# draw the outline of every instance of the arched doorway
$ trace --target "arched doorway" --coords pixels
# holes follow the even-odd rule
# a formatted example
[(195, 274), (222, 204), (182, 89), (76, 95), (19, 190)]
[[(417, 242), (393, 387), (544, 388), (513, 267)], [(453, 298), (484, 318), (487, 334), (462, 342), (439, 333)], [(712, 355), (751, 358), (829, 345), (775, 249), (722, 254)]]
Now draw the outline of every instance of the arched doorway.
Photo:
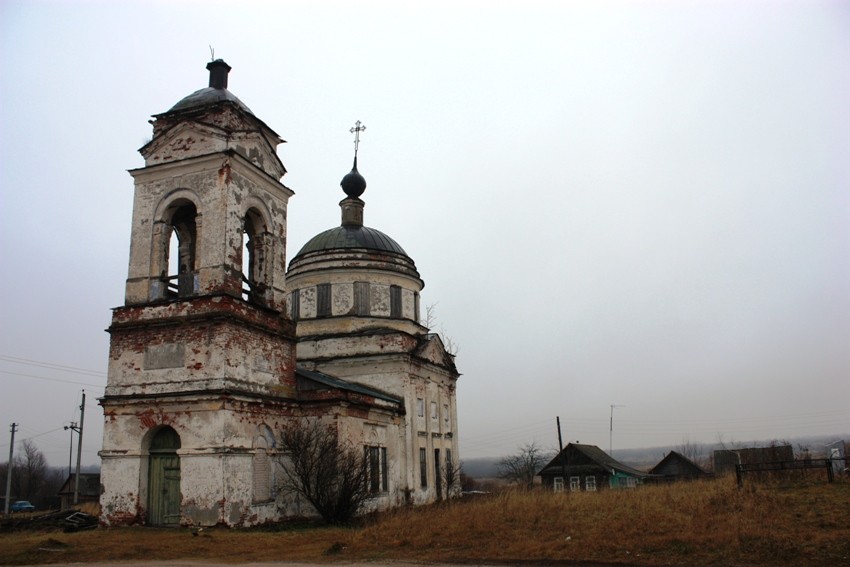
[(180, 438), (176, 431), (170, 427), (164, 427), (155, 434), (151, 442), (149, 460), (148, 525), (160, 526), (179, 525), (180, 517), (180, 459), (177, 452), (181, 445)]

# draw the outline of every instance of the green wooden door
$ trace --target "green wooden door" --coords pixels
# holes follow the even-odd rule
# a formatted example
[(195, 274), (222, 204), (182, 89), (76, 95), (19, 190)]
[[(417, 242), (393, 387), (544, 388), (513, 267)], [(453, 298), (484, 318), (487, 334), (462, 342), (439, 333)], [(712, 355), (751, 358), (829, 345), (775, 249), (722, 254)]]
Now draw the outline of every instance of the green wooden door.
[(151, 445), (149, 463), (149, 491), (148, 524), (158, 526), (179, 525), (180, 515), (180, 482), (181, 478), (180, 469), (180, 459), (176, 452), (180, 445), (179, 436), (172, 428), (164, 428), (154, 438)]

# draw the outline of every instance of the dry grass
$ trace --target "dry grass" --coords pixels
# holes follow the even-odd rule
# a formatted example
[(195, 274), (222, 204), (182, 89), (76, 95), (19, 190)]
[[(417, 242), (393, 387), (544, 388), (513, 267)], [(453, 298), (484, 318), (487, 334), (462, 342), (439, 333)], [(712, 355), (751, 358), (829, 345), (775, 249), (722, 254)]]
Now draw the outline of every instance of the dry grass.
[(21, 532), (0, 535), (0, 564), (141, 559), (161, 560), (191, 558), (233, 563), (270, 560), (293, 561), (412, 560), (416, 561), (560, 563), (587, 561), (636, 565), (733, 565), (796, 566), (819, 564), (850, 564), (850, 482), (808, 486), (750, 485), (738, 491), (732, 479), (642, 488), (638, 490), (567, 494), (509, 492), (443, 505), (384, 513), (360, 528), (292, 528), (282, 531), (212, 529), (194, 537), (189, 530), (140, 528), (104, 529), (74, 534)]

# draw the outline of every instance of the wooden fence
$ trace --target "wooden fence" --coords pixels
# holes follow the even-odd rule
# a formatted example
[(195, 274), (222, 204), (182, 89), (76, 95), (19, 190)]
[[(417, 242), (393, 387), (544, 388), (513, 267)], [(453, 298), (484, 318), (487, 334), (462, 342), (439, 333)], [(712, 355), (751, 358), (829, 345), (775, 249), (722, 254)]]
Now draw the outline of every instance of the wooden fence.
[(835, 469), (846, 471), (846, 458), (824, 458), (820, 459), (810, 459), (742, 464), (735, 465), (737, 483), (739, 487), (743, 487), (745, 475), (755, 475), (759, 480), (772, 479), (777, 480), (792, 479), (796, 476), (803, 478), (807, 476), (807, 471), (826, 471), (827, 482), (833, 482), (835, 478)]

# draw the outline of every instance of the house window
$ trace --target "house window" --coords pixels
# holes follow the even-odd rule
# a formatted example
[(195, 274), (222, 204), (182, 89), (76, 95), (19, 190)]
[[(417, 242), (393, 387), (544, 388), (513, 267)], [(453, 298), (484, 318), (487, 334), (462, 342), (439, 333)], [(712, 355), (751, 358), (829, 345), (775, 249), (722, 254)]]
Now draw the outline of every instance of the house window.
[(402, 298), (401, 287), (396, 285), (390, 285), (390, 316), (394, 318), (401, 318), (402, 314)]
[(585, 490), (588, 491), (596, 491), (596, 478), (593, 476), (588, 476), (586, 477), (585, 478)]
[(421, 398), (417, 398), (417, 415), (420, 417), (424, 417), (425, 412), (424, 408), (425, 406), (424, 401), (425, 400)]
[(564, 478), (562, 477), (555, 477), (553, 481), (553, 488), (555, 492), (562, 492), (564, 489)]
[(298, 320), (300, 315), (300, 290), (297, 289), (292, 292), (291, 297), (291, 319), (294, 321)]
[(423, 489), (427, 487), (427, 453), (426, 448), (419, 448), (420, 470), (420, 485)]
[(431, 418), (433, 421), (437, 421), (438, 417), (437, 404), (436, 402), (431, 402)]
[(571, 478), (570, 476), (570, 491), (572, 492), (579, 491), (580, 489), (580, 477), (576, 476), (572, 476)]
[(317, 285), (317, 317), (326, 317), (331, 315), (331, 284), (327, 283)]
[(388, 491), (388, 479), (387, 452), (385, 447), (371, 446), (365, 447), (369, 477), (369, 481), (370, 492), (374, 494)]
[(369, 282), (354, 282), (354, 306), (355, 314), (361, 316), (368, 316), (370, 313), (370, 286)]

